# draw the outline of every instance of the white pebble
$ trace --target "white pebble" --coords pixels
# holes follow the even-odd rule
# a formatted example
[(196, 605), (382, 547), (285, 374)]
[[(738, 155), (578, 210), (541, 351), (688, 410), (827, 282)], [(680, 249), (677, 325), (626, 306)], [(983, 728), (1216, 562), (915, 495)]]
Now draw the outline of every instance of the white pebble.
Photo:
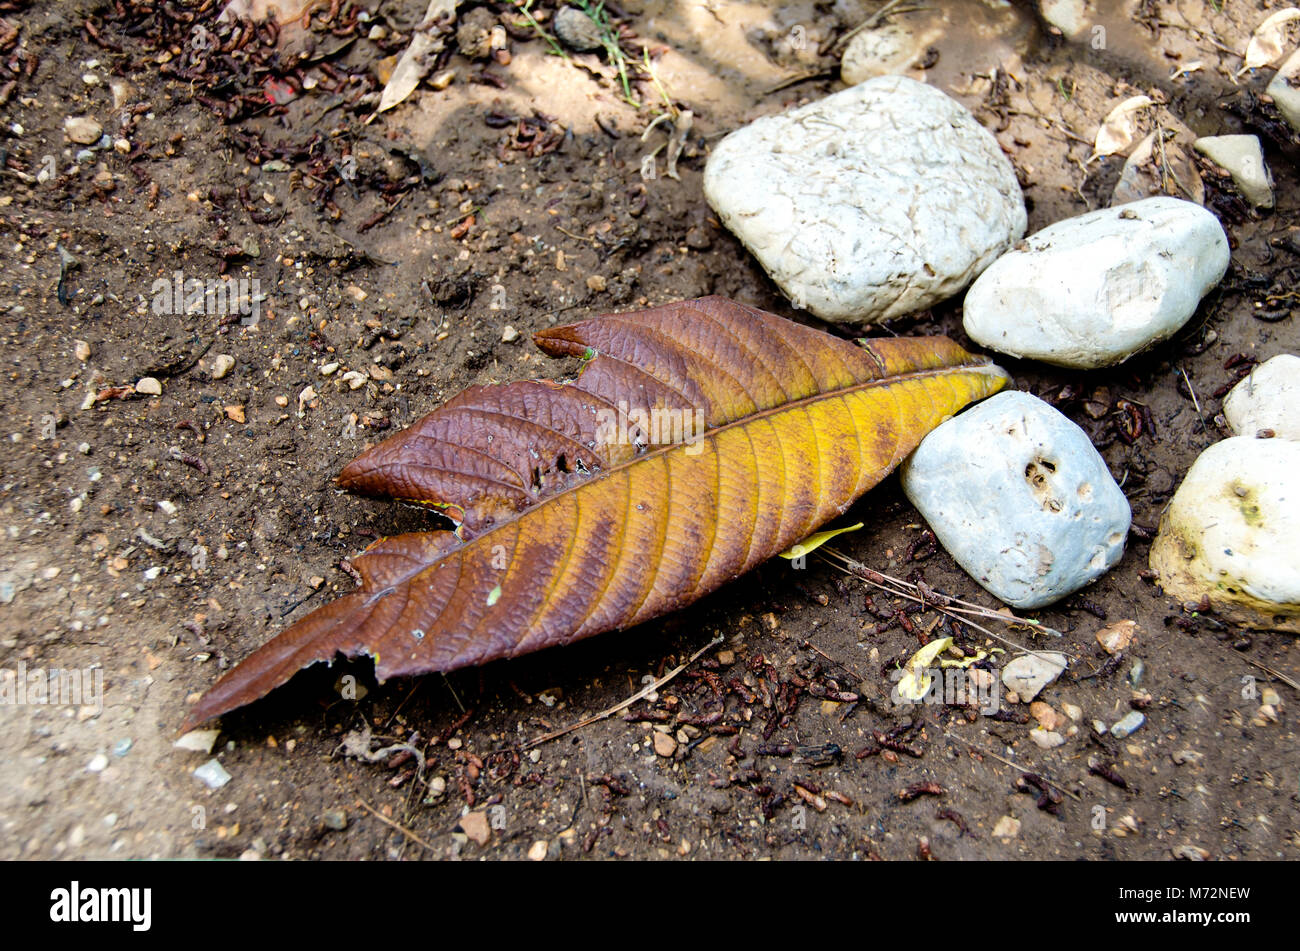
[(1175, 333), (1193, 315), (1202, 297), (1222, 279), (1231, 257), (1226, 236), (1214, 215), (1194, 203), (1167, 197), (1155, 197), (1062, 220), (1034, 234), (990, 266), (973, 284), (964, 301), (963, 326), (976, 343), (1014, 356), (1030, 358), (1065, 367), (1085, 369), (1113, 365)]
[(1224, 135), (1199, 138), (1193, 142), (1193, 148), (1229, 173), (1241, 194), (1253, 207), (1270, 208), (1274, 207), (1273, 179), (1265, 163), (1262, 146), (1256, 135)]
[(1275, 436), (1300, 441), (1300, 357), (1292, 354), (1279, 354), (1259, 365), (1230, 391), (1223, 404), (1223, 413), (1235, 434), (1243, 436), (1255, 436), (1263, 430), (1272, 430)]
[(235, 358), (228, 354), (219, 354), (214, 357), (211, 369), (211, 373), (212, 379), (216, 380), (224, 378), (233, 369), (236, 364)]
[(1287, 439), (1258, 439), (1239, 435), (1216, 443), (1200, 454), (1167, 507), (1150, 553), (1150, 564), (1167, 596), (1184, 601), (1198, 601), (1206, 595), (1219, 617), (1251, 627), (1300, 633), (1300, 559), (1296, 558), (1296, 539), (1300, 537), (1300, 442)]
[(931, 86), (898, 75), (871, 79), (789, 113), (761, 118), (731, 133), (715, 146), (704, 172), (705, 196), (727, 228), (734, 232), (796, 305), (826, 319), (871, 323), (921, 310), (958, 292), (1024, 233), (1026, 213), (1014, 170), (991, 134), (958, 102)]
[(1028, 610), (1052, 603), (1091, 582), (1117, 563), (1123, 552), (1132, 513), (1126, 499), (1084, 432), (1052, 407), (1027, 393), (1004, 391), (934, 429), (901, 468), (902, 488), (955, 560), (984, 587), (1007, 604)]

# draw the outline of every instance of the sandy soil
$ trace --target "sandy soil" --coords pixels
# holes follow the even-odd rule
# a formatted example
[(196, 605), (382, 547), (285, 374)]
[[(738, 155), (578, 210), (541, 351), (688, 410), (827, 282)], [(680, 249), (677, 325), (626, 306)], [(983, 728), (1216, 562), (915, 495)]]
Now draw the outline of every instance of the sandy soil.
[[(869, 3), (624, 2), (624, 48), (650, 50), (658, 85), (641, 75), (626, 102), (615, 73), (597, 53), (556, 57), (527, 27), (511, 28), (509, 64), (472, 62), (452, 47), (436, 68), (456, 75), (371, 121), (378, 61), (403, 49), (424, 3), (384, 3), (382, 41), (343, 26), (356, 3), (292, 41), (314, 51), (275, 70), (273, 44), (191, 75), (199, 26), (216, 35), (217, 4), (2, 2), (1, 28), (0, 258), (6, 454), (0, 461), (0, 667), (103, 671), (104, 706), (0, 705), (0, 857), (520, 858), (701, 857), (1169, 858), (1189, 844), (1221, 859), (1295, 858), (1300, 841), (1294, 691), (1262, 668), (1299, 676), (1294, 636), (1240, 630), (1171, 602), (1144, 577), (1151, 528), (1193, 458), (1224, 434), (1216, 422), (1224, 390), (1257, 360), (1298, 347), (1293, 300), (1264, 305), (1297, 283), (1296, 142), (1266, 141), (1279, 207), (1259, 217), (1211, 181), (1210, 202), (1235, 242), (1231, 273), (1175, 340), (1110, 372), (1068, 373), (1003, 360), (1019, 386), (1052, 401), (1088, 431), (1132, 502), (1136, 527), (1123, 562), (1093, 587), (1036, 616), (1065, 635), (1033, 641), (1078, 659), (1044, 699), (1083, 711), (1076, 735), (1050, 752), (1033, 745), (1025, 706), (984, 718), (957, 706), (893, 707), (888, 676), (937, 620), (852, 583), (814, 560), (802, 573), (775, 561), (686, 611), (636, 629), (481, 669), (377, 686), (366, 664), (310, 670), (264, 701), (224, 719), (214, 754), (233, 779), (213, 791), (191, 773), (210, 757), (171, 748), (188, 700), (285, 624), (353, 583), (337, 565), (378, 536), (429, 524), (427, 514), (341, 495), (330, 479), (355, 453), (469, 385), (556, 372), (527, 340), (530, 331), (600, 313), (716, 292), (823, 327), (791, 306), (706, 207), (699, 182), (710, 144), (735, 126), (840, 88), (824, 49), (877, 8)], [(1033, 229), (1105, 203), (1123, 160), (1086, 162), (1098, 123), (1119, 99), (1144, 92), (1197, 133), (1277, 129), (1246, 97), (1271, 75), (1231, 77), (1268, 4), (1100, 3), (1105, 44), (1050, 35), (1029, 8), (953, 0), (901, 17), (937, 31), (926, 77), (964, 102), (996, 135), (1022, 177)], [(839, 546), (867, 565), (990, 605), (994, 602), (938, 549), (892, 477), (848, 514), (869, 526)], [(262, 308), (256, 324), (206, 306), (156, 313), (157, 285), (183, 279), (247, 279)], [(527, 742), (619, 702), (718, 637), (722, 639), (648, 702), (525, 752)], [(642, 158), (667, 144), (670, 121), (643, 131), (669, 104), (695, 117), (673, 180), (659, 151), (648, 179)], [(958, 300), (874, 332), (962, 336)], [(1108, 664), (1094, 637), (1105, 619), (1136, 619), (1143, 632), (1120, 664)], [(63, 121), (89, 115), (122, 144), (78, 158)], [(1111, 723), (1136, 703), (1148, 723), (1126, 741), (1092, 735), (1093, 717)], [(1060, 804), (1016, 788), (1023, 771), (1055, 783)], [(1281, 693), (1279, 722), (1255, 722), (1266, 688)], [(112, 394), (147, 375), (162, 382), (157, 397)], [(921, 782), (944, 790), (903, 802), (897, 793)], [(654, 730), (677, 740), (673, 756), (655, 753)], [(234, 370), (214, 380), (216, 355), (233, 356)], [(824, 700), (831, 683), (858, 703)]]

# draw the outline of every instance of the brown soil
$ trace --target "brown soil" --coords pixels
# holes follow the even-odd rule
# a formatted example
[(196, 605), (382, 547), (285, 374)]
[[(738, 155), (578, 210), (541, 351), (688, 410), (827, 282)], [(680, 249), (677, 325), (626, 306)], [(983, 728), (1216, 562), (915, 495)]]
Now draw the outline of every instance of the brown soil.
[[(330, 480), (355, 453), (469, 385), (555, 372), (528, 342), (529, 331), (605, 312), (717, 292), (804, 321), (707, 209), (699, 183), (710, 143), (737, 125), (839, 88), (829, 75), (769, 93), (780, 80), (830, 64), (816, 50), (867, 17), (874, 4), (624, 2), (626, 44), (647, 43), (666, 94), (695, 117), (676, 179), (641, 177), (642, 157), (667, 142), (666, 124), (640, 135), (664, 103), (653, 83), (637, 82), (633, 107), (600, 56), (557, 57), (520, 29), (496, 85), (470, 81), (484, 66), (452, 54), (453, 84), (428, 88), (367, 124), (374, 61), (402, 49), (423, 2), (384, 3), (389, 40), (337, 37), (315, 21), (315, 51), (335, 75), (358, 74), (340, 93), (323, 65), (297, 70), (317, 83), (275, 110), (247, 75), (190, 81), (177, 73), (194, 28), (132, 3), (0, 2), (0, 16), (21, 30), (3, 56), (0, 222), (7, 453), (0, 468), (0, 668), (102, 668), (105, 707), (0, 706), (0, 857), (522, 858), (538, 841), (551, 857), (917, 857), (924, 838), (934, 858), (1167, 858), (1187, 844), (1220, 858), (1295, 858), (1300, 841), (1294, 692), (1260, 666), (1298, 676), (1294, 636), (1241, 630), (1173, 603), (1144, 578), (1149, 532), (1196, 453), (1218, 438), (1222, 391), (1258, 360), (1299, 347), (1294, 313), (1263, 303), (1273, 286), (1296, 286), (1297, 144), (1266, 140), (1279, 207), (1252, 217), (1227, 189), (1209, 189), (1234, 243), (1233, 271), (1177, 339), (1113, 371), (1071, 374), (1004, 360), (1019, 386), (1051, 400), (1089, 432), (1131, 500), (1136, 527), (1123, 562), (1091, 588), (1036, 616), (1065, 635), (1032, 640), (1077, 659), (1043, 699), (1083, 710), (1077, 733), (1051, 752), (1033, 744), (1026, 707), (970, 719), (963, 707), (891, 707), (888, 672), (918, 648), (918, 637), (885, 617), (902, 605), (838, 574), (815, 558), (802, 573), (778, 559), (684, 612), (631, 630), (477, 670), (377, 685), (364, 664), (308, 671), (266, 700), (224, 719), (216, 756), (234, 779), (212, 792), (191, 774), (208, 757), (171, 749), (187, 700), (292, 619), (353, 584), (336, 565), (378, 536), (429, 524), (427, 514), (341, 495)], [(1021, 5), (996, 12), (975, 0), (937, 3), (944, 31), (929, 78), (968, 105), (995, 133), (1022, 176), (1033, 229), (1105, 202), (1122, 160), (1086, 161), (1097, 124), (1119, 98), (1146, 92), (1198, 132), (1276, 130), (1265, 109), (1241, 99), (1268, 76), (1228, 77), (1268, 4), (1101, 4), (1107, 47), (1047, 36)], [(866, 565), (993, 605), (942, 550), (928, 554), (923, 525), (892, 477), (848, 514), (869, 527), (836, 543)], [(256, 278), (266, 299), (256, 326), (209, 312), (154, 314), (155, 279)], [(527, 741), (618, 703), (716, 638), (724, 639), (657, 694), (621, 713), (523, 753)], [(88, 114), (130, 143), (77, 162), (63, 119)], [(1119, 665), (1107, 665), (1094, 636), (1104, 617), (1137, 620), (1143, 632)], [(961, 336), (959, 300), (874, 332)], [(1091, 719), (1113, 723), (1136, 701), (1148, 723), (1127, 740), (1092, 737)], [(149, 374), (162, 380), (162, 396), (82, 401)], [(1015, 788), (1024, 769), (1065, 789), (1059, 808)], [(457, 826), (466, 805), (487, 810), (487, 845), (466, 839)], [(1280, 722), (1254, 723), (1265, 686), (1282, 694)], [(654, 728), (683, 732), (672, 757), (656, 754)], [(177, 9), (210, 26), (220, 5), (175, 3)], [(426, 757), (422, 775), (408, 753), (354, 754), (406, 743)], [(898, 792), (921, 782), (946, 790), (902, 803)], [(1108, 763), (1128, 789), (1089, 772), (1089, 761)], [(361, 699), (340, 699), (341, 675), (359, 679)], [(857, 704), (825, 701), (824, 688), (860, 693)], [(234, 356), (233, 372), (213, 380), (215, 355)], [(873, 754), (878, 731), (906, 750)], [(1006, 816), (1021, 822), (1014, 838), (992, 834)], [(74, 257), (59, 298), (61, 247)], [(1173, 81), (1169, 74), (1196, 59), (1204, 68)], [(906, 625), (928, 630), (936, 615), (919, 612)]]

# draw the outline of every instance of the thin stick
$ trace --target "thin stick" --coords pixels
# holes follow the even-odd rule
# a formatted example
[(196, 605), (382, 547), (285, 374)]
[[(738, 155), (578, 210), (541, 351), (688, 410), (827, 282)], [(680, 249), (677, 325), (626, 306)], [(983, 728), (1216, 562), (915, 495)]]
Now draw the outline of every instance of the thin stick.
[(1072, 791), (1057, 783), (1041, 773), (1023, 766), (973, 742), (943, 729), (943, 735), (963, 743), (983, 754), (990, 756), (1008, 766), (1021, 772), (1039, 776), (1049, 785), (1070, 796), (1077, 801), (1081, 801), (1081, 797)]
[(413, 841), (432, 852), (437, 852), (436, 848), (409, 829), (386, 817), (372, 807), (362, 799), (358, 799), (357, 803), (380, 821), (406, 836)]
[(1247, 658), (1243, 658), (1248, 663), (1267, 672), (1272, 676), (1296, 690), (1300, 692), (1300, 683), (1286, 675), (1266, 665)]
[(861, 23), (844, 34), (830, 47), (832, 53), (841, 48), (856, 35), (864, 30), (872, 29), (905, 0), (890, 0), (883, 7)]
[(704, 653), (724, 640), (719, 635), (697, 651), (685, 662), (623, 701), (599, 713), (579, 721), (565, 728), (538, 737), (530, 741), (521, 748), (525, 751), (607, 718), (625, 709), (658, 689), (676, 677)]
[[(1043, 657), (1042, 652), (1021, 645), (995, 633), (964, 616), (969, 614), (1010, 623), (1020, 623), (1062, 638), (1061, 633), (1032, 620), (1013, 615), (1007, 616), (983, 607), (943, 594), (945, 601), (969, 606), (966, 610), (920, 596), (907, 590), (900, 590), (874, 580), (865, 573), (873, 574), (901, 586), (912, 587), (907, 583), (870, 569), (832, 548), (825, 548), (824, 553), (840, 558), (857, 570), (851, 571), (842, 566), (828, 561), (833, 567), (891, 594), (925, 605), (996, 640), (1025, 653)], [(1065, 652), (1061, 652), (1070, 657), (1075, 656)]]
[(1204, 429), (1205, 426), (1205, 419), (1193, 387), (1184, 369), (1180, 365), (1179, 371), (1188, 388), (1188, 390), (1191, 395), (1194, 406)]

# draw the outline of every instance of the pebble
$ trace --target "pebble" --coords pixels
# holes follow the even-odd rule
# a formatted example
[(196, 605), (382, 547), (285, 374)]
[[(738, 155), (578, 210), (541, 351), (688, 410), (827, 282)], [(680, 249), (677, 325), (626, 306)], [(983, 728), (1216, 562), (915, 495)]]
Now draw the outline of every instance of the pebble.
[(1171, 757), (1172, 761), (1177, 765), (1198, 765), (1204, 758), (1204, 753), (1187, 748), (1175, 752)]
[(660, 756), (666, 758), (672, 757), (675, 753), (678, 747), (678, 742), (672, 735), (655, 731), (653, 738), (653, 744), (655, 752)]
[(918, 311), (957, 293), (1024, 234), (1027, 215), (1015, 172), (995, 140), (962, 105), (934, 87), (899, 75), (871, 79), (792, 111), (755, 120), (717, 143), (705, 168), (703, 188), (710, 205), (796, 305), (824, 319), (867, 324)]
[(1261, 430), (1272, 430), (1276, 437), (1300, 441), (1300, 357), (1293, 354), (1279, 354), (1260, 364), (1230, 391), (1223, 403), (1223, 413), (1235, 434), (1243, 436), (1256, 436)]
[(1128, 502), (1084, 432), (1054, 408), (1030, 394), (1012, 391), (998, 394), (932, 430), (902, 467), (902, 487), (949, 553), (978, 582), (1005, 603), (1029, 610), (1049, 604), (1092, 582), (1120, 560), (1132, 517)]
[(1042, 701), (1035, 701), (1030, 704), (1030, 713), (1043, 729), (1049, 731), (1057, 731), (1068, 721), (1048, 704)]
[(341, 379), (346, 382), (350, 390), (356, 390), (363, 386), (367, 381), (368, 377), (362, 372), (355, 370), (350, 370), (342, 375)]
[(228, 354), (219, 354), (214, 357), (211, 369), (211, 376), (213, 380), (218, 380), (223, 378), (230, 373), (236, 364), (235, 358)]
[(162, 384), (158, 379), (151, 377), (143, 377), (135, 383), (134, 389), (138, 393), (144, 395), (159, 396), (162, 392)]
[(228, 419), (234, 422), (242, 424), (246, 422), (246, 412), (243, 404), (233, 404), (224, 406), (224, 412)]
[(1143, 726), (1146, 721), (1145, 714), (1135, 710), (1130, 712), (1110, 727), (1109, 733), (1115, 738), (1122, 739), (1131, 735)]
[(1010, 816), (1003, 816), (996, 823), (993, 830), (993, 836), (997, 838), (1015, 838), (1019, 833), (1021, 826), (1020, 821)]
[(1031, 740), (1040, 748), (1046, 750), (1058, 747), (1065, 743), (1065, 737), (1057, 732), (1047, 730), (1040, 727), (1030, 731), (1029, 735)]
[(461, 831), (472, 841), (481, 846), (486, 845), (491, 838), (491, 830), (486, 812), (479, 810), (472, 811), (461, 817), (458, 824)]
[(575, 7), (565, 5), (556, 12), (553, 22), (555, 33), (564, 44), (575, 51), (586, 52), (600, 49), (603, 45), (600, 30), (591, 18)]
[(84, 340), (79, 339), (74, 341), (74, 354), (80, 362), (86, 362), (90, 359), (91, 353), (91, 349), (89, 343)]
[(923, 57), (926, 48), (940, 38), (943, 30), (935, 28), (919, 32), (900, 22), (886, 24), (875, 29), (861, 31), (850, 40), (841, 57), (840, 71), (843, 82), (848, 85), (854, 85), (875, 77), (904, 73)]
[(124, 757), (128, 754), (133, 745), (133, 741), (129, 738), (124, 738), (114, 743), (112, 750), (113, 755), (119, 758)]
[(1023, 701), (1033, 700), (1044, 688), (1056, 680), (1068, 665), (1068, 658), (1064, 654), (1057, 652), (1040, 652), (1019, 656), (1008, 663), (1003, 669), (1001, 674), (1003, 683), (1008, 689), (1016, 692)]
[(208, 729), (206, 730), (193, 730), (183, 735), (173, 742), (173, 748), (183, 750), (210, 753), (219, 735), (219, 730)]
[(1116, 364), (1175, 333), (1194, 313), (1202, 297), (1222, 279), (1231, 257), (1226, 236), (1215, 215), (1194, 203), (1168, 197), (1155, 197), (1066, 219), (1033, 234), (981, 274), (965, 297), (963, 323), (968, 334), (981, 345), (1018, 357), (1030, 358), (1068, 368), (1089, 369)]
[(1073, 39), (1083, 32), (1088, 27), (1087, 4), (1084, 0), (1039, 0), (1039, 6), (1043, 19), (1049, 24), (1059, 30), (1068, 38)]
[(232, 778), (219, 761), (213, 758), (193, 770), (193, 775), (211, 789), (215, 790), (221, 788), (230, 782)]
[(1262, 147), (1258, 136), (1242, 134), (1204, 137), (1198, 139), (1192, 144), (1195, 150), (1229, 173), (1243, 198), (1256, 208), (1272, 208), (1274, 204), (1273, 180), (1265, 162)]
[(1300, 536), (1300, 442), (1287, 439), (1261, 439), (1237, 435), (1210, 446), (1196, 459), (1165, 511), (1150, 553), (1150, 566), (1158, 575), (1167, 598), (1195, 602), (1208, 597), (1218, 617), (1247, 627), (1300, 633), (1300, 560), (1295, 559), (1295, 539)]
[(341, 810), (333, 809), (335, 810), (326, 810), (322, 815), (322, 822), (327, 828), (338, 831), (341, 831), (347, 828), (348, 822), (346, 813)]
[(108, 765), (108, 759), (106, 755), (102, 754), (98, 754), (89, 761), (86, 767), (87, 771), (93, 773), (99, 773), (104, 771)]
[(103, 135), (103, 129), (101, 124), (93, 118), (84, 116), (66, 117), (64, 124), (64, 131), (70, 141), (76, 144), (88, 146), (97, 143)]
[(501, 338), (502, 342), (509, 343), (516, 341), (520, 335), (518, 331), (511, 325), (504, 325)]
[(529, 860), (537, 862), (543, 861), (547, 858), (548, 850), (548, 843), (544, 840), (537, 840), (531, 846), (527, 854)]
[(1119, 654), (1128, 649), (1140, 628), (1135, 620), (1121, 620), (1099, 630), (1096, 635), (1096, 640), (1105, 651), (1111, 655)]
[(1273, 100), (1276, 107), (1293, 130), (1300, 134), (1300, 50), (1296, 50), (1282, 65), (1267, 87), (1266, 92)]

